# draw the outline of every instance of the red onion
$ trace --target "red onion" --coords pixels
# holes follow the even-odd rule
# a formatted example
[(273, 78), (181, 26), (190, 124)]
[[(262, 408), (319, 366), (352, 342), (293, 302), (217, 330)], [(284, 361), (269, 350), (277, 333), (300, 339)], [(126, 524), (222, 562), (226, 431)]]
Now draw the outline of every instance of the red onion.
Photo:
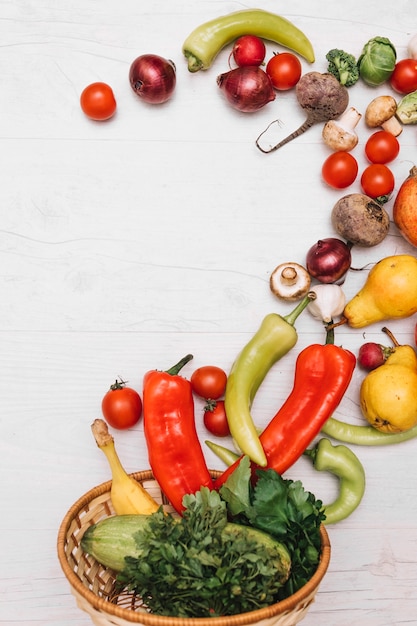
[(268, 76), (262, 69), (256, 66), (247, 66), (234, 69), (222, 74), (217, 77), (217, 83), (228, 101), (233, 107), (243, 112), (253, 112), (258, 110), (275, 99), (275, 92)]
[(307, 269), (310, 275), (323, 283), (335, 283), (344, 277), (351, 264), (351, 246), (339, 239), (335, 238), (324, 238), (313, 245), (307, 253), (306, 264)]
[(168, 100), (173, 94), (176, 84), (176, 69), (173, 62), (157, 55), (151, 54), (144, 54), (135, 59), (131, 65), (129, 73), (129, 81), (134, 92), (146, 102), (154, 104), (159, 104)]
[(235, 41), (232, 51), (233, 58), (239, 67), (248, 66), (259, 66), (263, 63), (266, 53), (266, 48), (264, 42), (259, 37), (252, 35), (243, 35)]

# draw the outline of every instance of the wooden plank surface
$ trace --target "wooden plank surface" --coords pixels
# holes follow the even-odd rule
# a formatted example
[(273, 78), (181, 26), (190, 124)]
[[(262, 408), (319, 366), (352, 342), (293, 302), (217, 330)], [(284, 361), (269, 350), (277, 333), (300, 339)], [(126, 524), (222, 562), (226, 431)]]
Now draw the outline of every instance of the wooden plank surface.
[[(216, 75), (227, 70), (229, 49), (222, 51), (209, 71), (191, 75), (181, 54), (182, 41), (195, 26), (213, 17), (246, 7), (238, 2), (146, 0), (1, 1), (0, 194), (1, 391), (0, 482), (1, 500), (0, 623), (15, 626), (87, 626), (91, 620), (77, 606), (56, 557), (56, 534), (66, 511), (81, 494), (109, 478), (107, 464), (92, 440), (89, 423), (100, 414), (101, 398), (115, 377), (123, 377), (141, 393), (142, 377), (148, 369), (166, 369), (189, 351), (195, 356), (184, 372), (188, 377), (197, 366), (214, 363), (228, 370), (238, 352), (257, 329), (266, 312), (288, 313), (290, 307), (275, 300), (268, 288), (269, 274), (282, 261), (304, 262), (307, 249), (320, 238), (335, 235), (329, 218), (333, 205), (344, 192), (331, 191), (320, 179), (321, 164), (328, 154), (318, 125), (274, 155), (263, 155), (255, 148), (255, 138), (274, 118), (282, 121), (282, 136), (295, 129), (304, 118), (292, 92), (279, 93), (275, 101), (254, 115), (237, 113), (227, 105), (216, 84)], [(329, 571), (303, 624), (389, 626), (417, 624), (417, 540), (416, 441), (383, 448), (354, 448), (366, 468), (367, 490), (360, 508), (346, 521), (329, 528), (333, 554)], [(380, 2), (352, 0), (347, 7), (327, 0), (294, 0), (287, 4), (264, 0), (261, 7), (286, 16), (309, 35), (317, 55), (313, 66), (303, 61), (303, 71), (326, 71), (325, 53), (335, 46), (359, 55), (365, 41), (378, 34), (394, 42), (399, 58), (405, 57), (407, 42), (417, 30), (417, 18), (413, 0), (402, 0), (381, 10)], [(254, 401), (253, 414), (258, 426), (264, 426), (290, 391), (296, 354), (307, 344), (323, 340), (322, 326), (305, 313), (296, 324), (300, 339), (293, 351), (271, 370)], [(133, 58), (150, 51), (174, 60), (178, 78), (174, 99), (162, 107), (147, 106), (132, 93), (126, 76)], [(78, 102), (83, 87), (99, 79), (113, 85), (119, 110), (109, 123), (93, 123), (82, 115)], [(128, 432), (116, 433), (119, 456), (129, 472), (148, 467), (142, 423)], [(387, 239), (374, 249), (353, 249), (353, 265), (359, 269), (389, 254), (415, 253), (392, 224)], [(325, 500), (335, 496), (338, 487), (330, 477), (317, 474), (303, 458), (287, 472)], [(397, 189), (416, 160), (416, 127), (406, 127), (400, 137), (401, 153), (392, 165)], [(337, 341), (356, 353), (363, 340), (387, 341), (378, 323), (364, 330), (338, 329)], [(357, 371), (336, 416), (352, 423), (361, 423), (357, 392), (364, 372)], [(373, 89), (361, 83), (349, 90), (350, 104), (363, 113), (371, 98), (391, 91), (388, 85)], [(401, 343), (414, 343), (415, 317), (388, 324)], [(363, 148), (370, 131), (362, 121), (358, 127), (360, 142), (354, 153), (362, 172), (366, 164)], [(364, 282), (364, 272), (350, 272), (343, 289), (352, 297)], [(200, 439), (208, 438), (202, 423), (202, 402), (195, 402)], [(205, 449), (209, 467), (222, 468), (221, 463)], [(280, 47), (267, 43), (269, 56)], [(346, 193), (360, 191), (358, 180)], [(392, 214), (392, 199), (386, 209)]]

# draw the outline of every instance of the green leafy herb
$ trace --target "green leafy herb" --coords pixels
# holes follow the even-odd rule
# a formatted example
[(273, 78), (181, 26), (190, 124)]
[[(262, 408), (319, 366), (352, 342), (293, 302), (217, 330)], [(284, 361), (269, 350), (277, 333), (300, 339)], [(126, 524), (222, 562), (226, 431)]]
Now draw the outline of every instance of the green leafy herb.
[(279, 599), (289, 596), (306, 583), (316, 571), (319, 560), (321, 543), (320, 534), (320, 526), (325, 517), (322, 511), (322, 502), (316, 499), (314, 495), (303, 488), (301, 482), (283, 479), (278, 473), (271, 469), (257, 471), (255, 486), (250, 488), (248, 506), (247, 486), (250, 481), (250, 469), (249, 460), (245, 461), (245, 456), (239, 465), (220, 490), (221, 496), (228, 504), (228, 511), (234, 522), (249, 524), (266, 532), (276, 538), (286, 546), (289, 552), (292, 564), (290, 577), (279, 592)]
[(185, 510), (181, 519), (166, 515), (160, 510), (150, 516), (148, 525), (134, 536), (140, 553), (140, 558), (126, 556), (124, 569), (118, 576), (118, 582), (141, 596), (145, 604), (153, 613), (170, 616), (189, 617), (207, 617), (236, 614), (264, 607), (276, 601), (281, 587), (288, 577), (291, 564), (288, 552), (278, 541), (258, 530), (228, 522), (226, 505), (217, 492), (203, 487), (198, 493), (184, 497)]

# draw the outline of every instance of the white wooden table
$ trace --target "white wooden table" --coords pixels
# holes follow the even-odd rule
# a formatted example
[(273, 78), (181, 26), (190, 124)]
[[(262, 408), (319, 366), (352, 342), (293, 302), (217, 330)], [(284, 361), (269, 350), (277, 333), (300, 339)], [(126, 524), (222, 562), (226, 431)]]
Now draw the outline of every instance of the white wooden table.
[[(140, 392), (143, 374), (149, 369), (166, 369), (189, 351), (195, 357), (182, 373), (189, 377), (195, 367), (211, 363), (227, 368), (270, 310), (286, 314), (288, 307), (270, 294), (269, 275), (278, 263), (291, 260), (304, 263), (307, 249), (320, 238), (335, 235), (330, 222), (331, 207), (344, 192), (331, 191), (320, 179), (321, 164), (328, 154), (318, 126), (273, 155), (263, 155), (256, 149), (254, 140), (272, 119), (281, 118), (284, 132), (294, 130), (303, 118), (292, 91), (283, 94), (257, 114), (239, 114), (227, 105), (216, 85), (216, 75), (227, 70), (229, 49), (221, 53), (210, 71), (190, 74), (181, 53), (181, 43), (195, 26), (213, 17), (246, 7), (243, 3), (187, 0), (88, 0), (55, 0), (0, 2), (1, 269), (0, 273), (1, 403), (0, 463), (1, 491), (0, 623), (15, 626), (87, 626), (91, 621), (76, 605), (56, 557), (56, 536), (61, 521), (71, 504), (87, 490), (109, 478), (107, 463), (92, 439), (90, 424), (100, 413), (101, 398), (115, 378), (122, 377)], [(393, 626), (417, 624), (417, 441), (383, 448), (355, 448), (367, 471), (367, 490), (360, 508), (344, 522), (328, 528), (332, 545), (331, 565), (304, 624), (332, 626)], [(411, 35), (417, 32), (417, 16), (413, 0), (400, 0), (384, 8), (375, 0), (352, 0), (347, 6), (328, 0), (294, 0), (287, 4), (264, 0), (261, 7), (285, 15), (309, 35), (317, 56), (313, 67), (303, 61), (303, 71), (326, 71), (325, 53), (335, 46), (359, 55), (364, 43), (377, 34), (391, 38), (401, 59)], [(150, 51), (175, 60), (178, 78), (176, 94), (166, 106), (146, 106), (132, 92), (126, 76), (133, 58)], [(270, 372), (256, 398), (252, 412), (259, 426), (265, 425), (291, 389), (295, 355), (308, 344), (323, 339), (322, 327), (305, 313), (297, 324), (300, 339), (295, 349)], [(79, 96), (85, 85), (98, 80), (112, 84), (118, 103), (118, 114), (108, 123), (92, 123), (79, 110)], [(148, 467), (141, 423), (130, 431), (114, 433), (120, 456), (128, 472)], [(307, 460), (300, 460), (287, 472), (326, 501), (335, 496), (338, 484), (314, 471)], [(388, 238), (377, 248), (352, 251), (356, 268), (396, 253), (416, 253), (392, 226)], [(416, 160), (416, 127), (406, 127), (400, 138), (401, 154), (392, 165), (397, 189)], [(356, 353), (363, 340), (387, 341), (379, 323), (360, 332), (341, 327), (336, 340)], [(361, 423), (357, 392), (363, 373), (358, 370), (336, 416), (352, 423)], [(363, 113), (371, 98), (391, 91), (387, 85), (373, 90), (362, 83), (350, 89), (350, 104)], [(416, 318), (388, 324), (401, 343), (412, 343)], [(364, 280), (364, 272), (351, 272), (344, 286), (348, 298), (354, 295)], [(370, 132), (362, 121), (358, 127), (360, 142), (354, 153), (362, 170), (366, 164), (362, 148)], [(197, 402), (196, 415), (201, 439), (208, 438), (202, 423), (202, 406)], [(205, 449), (209, 466), (221, 469), (221, 463)], [(359, 181), (345, 192), (359, 191)], [(268, 54), (279, 48), (268, 43)]]

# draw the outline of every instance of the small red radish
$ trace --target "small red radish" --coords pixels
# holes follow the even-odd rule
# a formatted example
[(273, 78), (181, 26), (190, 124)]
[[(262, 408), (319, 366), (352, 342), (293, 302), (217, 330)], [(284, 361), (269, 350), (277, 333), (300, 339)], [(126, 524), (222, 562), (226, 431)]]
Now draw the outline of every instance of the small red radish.
[(392, 353), (393, 349), (374, 342), (367, 342), (360, 347), (358, 355), (358, 364), (364, 369), (370, 371), (384, 364), (389, 355)]
[(242, 35), (234, 44), (231, 55), (234, 59), (238, 67), (251, 66), (260, 66), (264, 61), (266, 53), (266, 48), (264, 42), (256, 36), (252, 35)]

